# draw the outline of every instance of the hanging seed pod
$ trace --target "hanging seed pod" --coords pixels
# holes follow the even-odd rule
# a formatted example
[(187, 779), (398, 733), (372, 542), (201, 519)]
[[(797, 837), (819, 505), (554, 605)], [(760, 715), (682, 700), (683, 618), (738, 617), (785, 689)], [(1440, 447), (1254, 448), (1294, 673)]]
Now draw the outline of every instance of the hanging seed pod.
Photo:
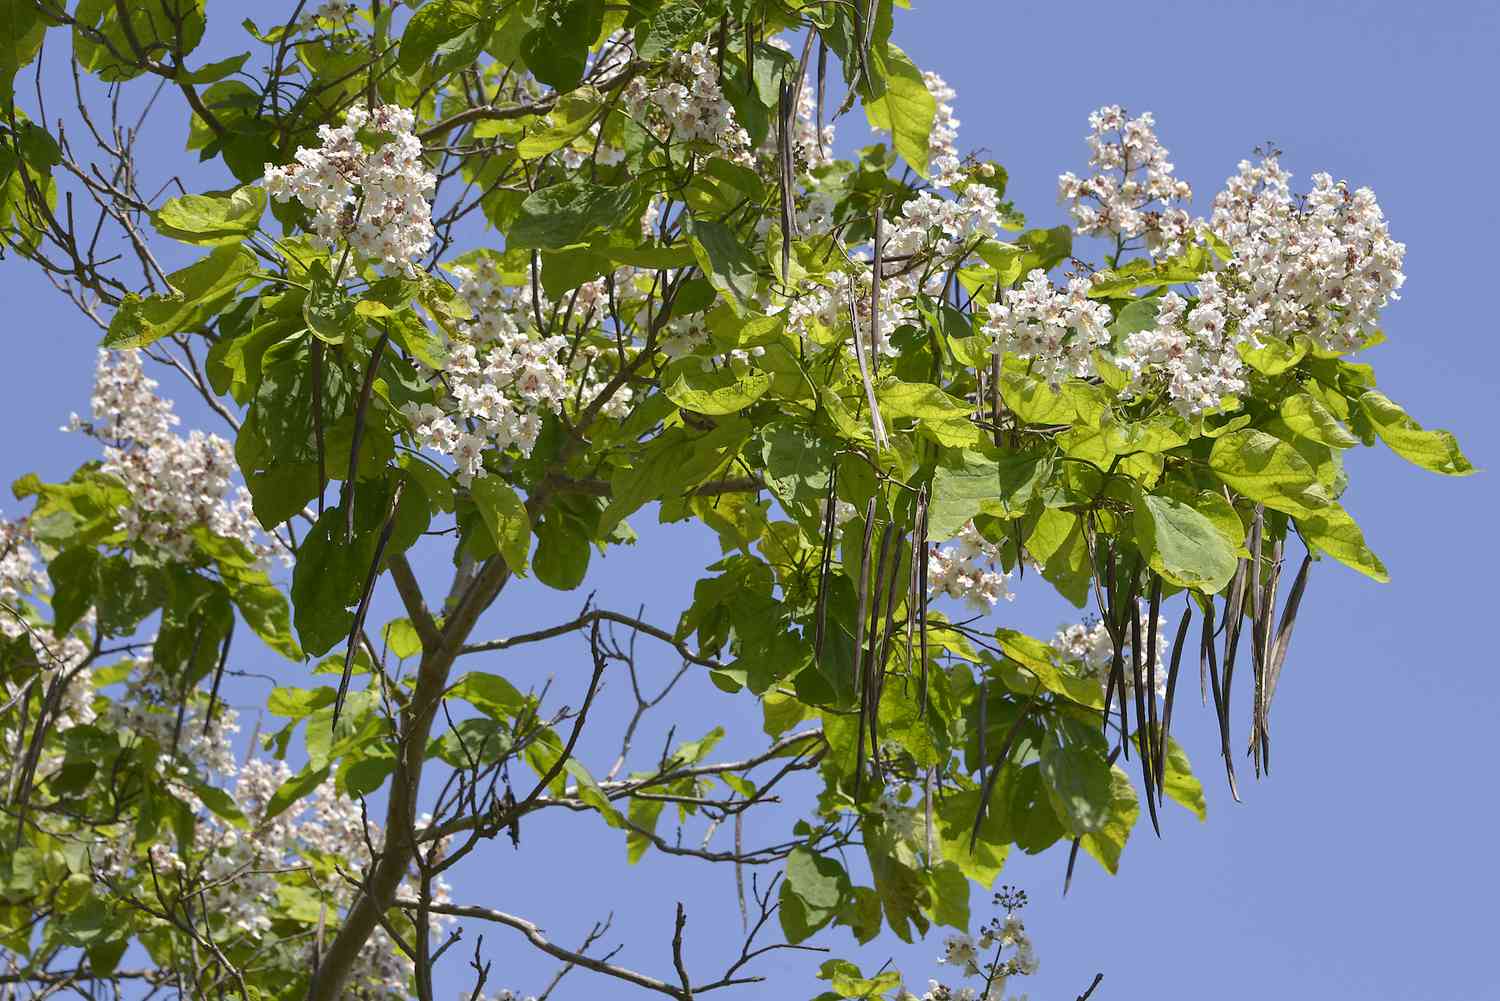
[(1206, 607), (1200, 647), (1200, 657), (1206, 668), (1211, 683), (1216, 717), (1219, 726), (1222, 757), (1225, 763), (1227, 778), (1231, 793), (1236, 802), (1240, 801), (1234, 769), (1227, 723), (1227, 710), (1222, 694), (1215, 652), (1214, 605), (1211, 597)]
[(1226, 752), (1230, 742), (1230, 716), (1233, 674), (1243, 620), (1244, 606), (1247, 593), (1253, 589), (1250, 583), (1250, 561), (1241, 559), (1235, 578), (1232, 582), (1228, 603), (1225, 610), (1223, 668), (1220, 710), (1221, 734), (1225, 742)]
[(872, 553), (876, 498), (872, 496), (866, 506), (862, 553), (858, 585), (853, 656), (855, 693), (859, 703), (854, 781), (854, 796), (858, 801), (864, 767), (864, 740), (867, 724), (866, 720), (867, 702), (864, 681), (864, 662), (865, 636), (870, 594), (870, 560)]
[(928, 630), (927, 626), (930, 543), (928, 532), (928, 496), (924, 485), (919, 498), (919, 510), (916, 546), (920, 560), (920, 569), (915, 571), (918, 599), (916, 603), (918, 617), (919, 653), (921, 668), (921, 693), (920, 718), (925, 718), (929, 699), (928, 650)]
[(1161, 578), (1153, 573), (1148, 603), (1148, 624), (1146, 642), (1146, 684), (1145, 697), (1148, 710), (1146, 725), (1146, 738), (1143, 743), (1143, 752), (1152, 760), (1153, 774), (1160, 786), (1160, 772), (1155, 770), (1155, 763), (1160, 760), (1159, 747), (1159, 722), (1156, 702), (1157, 658), (1157, 644), (1162, 586)]
[(1158, 781), (1158, 801), (1162, 801), (1164, 797), (1164, 774), (1167, 744), (1170, 739), (1170, 732), (1176, 685), (1188, 630), (1192, 617), (1192, 604), (1189, 599), (1177, 631), (1173, 645), (1169, 669), (1162, 721), (1161, 737), (1157, 747), (1156, 774)]
[(320, 519), (324, 512), (324, 494), (327, 484), (325, 431), (323, 421), (322, 389), (323, 385), (323, 355), (324, 349), (322, 340), (315, 336), (311, 338), (310, 352), (311, 356), (311, 414), (314, 432), (316, 454), (318, 490), (317, 495), (317, 512)]
[(865, 658), (865, 713), (869, 733), (871, 761), (876, 780), (884, 783), (879, 753), (878, 722), (879, 704), (884, 673), (884, 639), (881, 626), (888, 613), (882, 600), (887, 594), (891, 594), (896, 575), (889, 558), (893, 555), (894, 523), (888, 522), (883, 530), (873, 587), (871, 614), (868, 630), (868, 652)]
[(1271, 659), (1267, 683), (1267, 713), (1282, 671), (1292, 633), (1295, 626), (1298, 612), (1306, 587), (1312, 561), (1312, 555), (1310, 551), (1304, 558), (1297, 574), (1279, 625)]
[(819, 33), (817, 72), (816, 97), (816, 116), (817, 138), (820, 155), (826, 155), (823, 142), (825, 124), (825, 102), (828, 55), (828, 46)]
[(889, 445), (871, 374), (871, 364), (867, 362), (865, 349), (859, 327), (856, 304), (851, 285), (848, 301), (855, 352), (868, 404), (871, 412), (872, 432), (877, 448), (884, 449)]
[(878, 203), (874, 210), (873, 233), (873, 261), (871, 283), (871, 295), (870, 364), (872, 375), (878, 374), (880, 343), (880, 299), (883, 274), (883, 249), (882, 212)]
[[(972, 854), (982, 824), (987, 814), (988, 805), (998, 776), (1008, 762), (1013, 747), (1019, 735), (1021, 727), (1033, 707), (1040, 692), (1040, 688), (1030, 696), (1004, 737), (993, 766), (985, 770), (984, 740), (985, 724), (981, 722), (980, 735), (981, 796), (969, 842), (969, 849)], [(984, 707), (987, 695), (985, 680), (981, 677), (981, 721), (984, 719)]]
[(371, 565), (366, 577), (349, 635), (341, 679), (333, 706), (330, 728), (335, 732), (351, 679), (353, 662), (358, 648), (358, 642), (369, 607), (384, 551), (393, 532), (399, 507), (406, 480), (399, 480), (394, 488), (387, 515), (378, 538)]
[(814, 646), (815, 659), (821, 666), (826, 627), (828, 584), (831, 571), (833, 536), (836, 528), (837, 486), (837, 463), (830, 463), (828, 487), (823, 515), (818, 590), (816, 602)]
[[(1132, 674), (1135, 700), (1137, 733), (1140, 740), (1140, 763), (1149, 816), (1156, 835), (1160, 838), (1160, 830), (1155, 798), (1152, 794), (1155, 784), (1152, 769), (1151, 739), (1146, 706), (1146, 702), (1154, 702), (1154, 692), (1144, 692), (1144, 675), (1142, 667), (1140, 617), (1136, 593), (1137, 581), (1133, 574), (1130, 594), (1127, 604), (1127, 613), (1130, 617)], [(1129, 745), (1129, 734), (1125, 738), (1125, 746)]]
[(388, 323), (372, 350), (370, 361), (365, 374), (353, 423), (348, 474), (341, 491), (340, 502), (345, 514), (345, 545), (352, 541), (354, 522), (354, 485), (357, 479), (361, 446), (376, 375), (386, 347), (391, 339)]
[(203, 733), (205, 737), (209, 734), (217, 702), (220, 685), (225, 669), (235, 626), (235, 620), (232, 615), (223, 641), (210, 690), (208, 706), (205, 715)]

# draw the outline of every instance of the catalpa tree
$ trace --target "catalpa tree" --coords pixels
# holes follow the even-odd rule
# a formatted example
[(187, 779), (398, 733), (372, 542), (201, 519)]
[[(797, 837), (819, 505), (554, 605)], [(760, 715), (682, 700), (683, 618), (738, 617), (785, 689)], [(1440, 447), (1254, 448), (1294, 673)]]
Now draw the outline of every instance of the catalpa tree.
[[(923, 997), (999, 999), (1038, 963), (1011, 888), (971, 913), (971, 882), (991, 889), (1011, 848), (1115, 868), (1128, 835), (1172, 800), (1202, 815), (1202, 789), (1172, 731), (1185, 665), (1210, 695), (1228, 784), (1271, 767), (1270, 709), (1316, 564), (1338, 561), (1379, 581), (1386, 573), (1343, 505), (1345, 450), (1382, 443), (1421, 468), (1453, 476), (1472, 471), (1451, 435), (1421, 428), (1353, 357), (1381, 340), (1380, 312), (1402, 286), (1402, 254), (1371, 191), (1322, 174), (1295, 183), (1270, 148), (1240, 166), (1197, 216), (1149, 117), (1103, 106), (1088, 122), (1088, 158), (1058, 180), (1073, 226), (1028, 230), (999, 164), (960, 153), (951, 89), (892, 44), (893, 0), (501, 0), (288, 4), (284, 23), (208, 26), (204, 0), (0, 0), (0, 227), (9, 267), (45, 274), (104, 334), (91, 410), (68, 425), (97, 443), (97, 456), (63, 482), (15, 479), (19, 513), (0, 524), (1, 982), (22, 996), (363, 999), (513, 997), (490, 963), (532, 947), (574, 969), (684, 1001), (758, 980), (757, 961), (774, 950), (825, 949), (819, 998), (911, 998), (898, 971), (865, 972), (836, 954), (887, 933), (908, 940), (945, 925), (947, 976)], [(626, 966), (600, 925), (582, 946), (561, 943), (465, 872), (545, 810), (613, 829), (624, 864), (652, 851), (736, 869), (747, 939), (727, 969), (695, 960), (682, 906), (660, 968)], [(481, 620), (525, 589), (586, 589), (594, 555), (632, 544), (631, 516), (698, 522), (721, 547), (675, 623), (589, 604), (576, 617), (496, 640)], [(722, 730), (651, 753), (630, 746), (638, 723), (687, 674), (763, 707), (765, 746), (733, 761), (714, 751)], [(1077, 606), (1080, 623), (1051, 636), (1026, 636), (989, 611), (1028, 573)], [(139, 157), (140, 122), (174, 114), (200, 162), (164, 188)], [(631, 721), (616, 756), (588, 761), (586, 734), (605, 679)], [(507, 650), (567, 639), (556, 693), (507, 670)], [(219, 428), (184, 434), (152, 371), (186, 389)], [(238, 741), (225, 674), (281, 722)], [(270, 686), (235, 680), (235, 662), (259, 644), (283, 659)], [(842, 159), (834, 138), (858, 107), (882, 140)], [(745, 837), (743, 817), (779, 802), (786, 829), (762, 844)]]

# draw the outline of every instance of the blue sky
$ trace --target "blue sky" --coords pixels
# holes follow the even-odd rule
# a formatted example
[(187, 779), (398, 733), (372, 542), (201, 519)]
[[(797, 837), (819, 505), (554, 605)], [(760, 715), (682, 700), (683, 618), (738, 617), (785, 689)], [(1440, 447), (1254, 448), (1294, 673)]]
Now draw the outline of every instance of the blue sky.
[[(1384, 450), (1351, 455), (1349, 504), (1394, 579), (1384, 587), (1328, 562), (1316, 566), (1273, 716), (1276, 773), (1232, 804), (1222, 784), (1208, 712), (1186, 704), (1177, 725), (1209, 792), (1208, 824), (1168, 806), (1160, 842), (1142, 822), (1112, 878), (1084, 858), (1068, 899), (1060, 898), (1066, 847), (1014, 860), (1000, 879), (1030, 891), (1027, 921), (1043, 963), (1040, 974), (1016, 985), (1038, 999), (1070, 999), (1103, 971), (1096, 999), (1317, 997), (1323, 1001), (1500, 1000), (1492, 958), (1497, 867), (1488, 849), (1500, 820), (1492, 736), (1500, 706), (1494, 645), (1481, 625), (1494, 617), (1492, 570), (1500, 556), (1490, 515), (1500, 507), (1494, 473), (1448, 481), (1408, 466)], [(1086, 113), (1105, 102), (1156, 113), (1159, 133), (1205, 213), (1213, 193), (1257, 143), (1274, 139), (1300, 182), (1319, 169), (1375, 189), (1396, 237), (1408, 244), (1404, 298), (1387, 312), (1388, 343), (1370, 352), (1385, 391), (1425, 424), (1454, 429), (1477, 467), (1496, 468), (1500, 364), (1487, 300), (1498, 208), (1491, 179), (1500, 146), (1493, 123), (1500, 13), (1481, 2), (1178, 2), (1035, 4), (918, 0), (916, 13), (898, 18), (897, 39), (923, 68), (939, 70), (956, 89), (962, 147), (982, 147), (1010, 170), (1010, 195), (1034, 225), (1056, 225), (1055, 175), (1086, 168)], [(611, 910), (622, 963), (669, 977), (673, 905), (687, 903), (689, 954), (706, 977), (740, 948), (731, 871), (655, 855), (626, 871), (621, 837), (573, 814), (529, 824), (519, 853), (502, 842), (466, 871), (455, 896), (530, 917), (570, 947)], [(7, 260), (0, 270), (14, 359), (0, 374), (0, 420), (6, 428), (0, 474), (62, 476), (91, 454), (80, 439), (56, 431), (71, 409), (86, 410), (96, 332), (32, 270)], [(595, 562), (597, 602), (671, 625), (716, 547), (704, 534), (635, 517), (642, 544)], [(722, 753), (754, 747), (760, 716), (749, 696), (729, 697), (692, 675), (639, 746), (656, 748), (669, 721), (687, 738), (722, 723), (732, 731)], [(472, 666), (508, 673), (522, 686), (554, 677), (574, 705), (587, 668), (582, 640), (569, 639)], [(463, 953), (483, 930), (494, 985), (539, 991), (556, 967), (507, 929), (468, 928)], [(534, 584), (505, 594), (480, 631), (493, 637), (570, 617), (585, 594), (546, 592)], [(862, 951), (840, 930), (823, 942), (873, 968), (891, 957), (916, 986), (937, 972), (938, 937), (909, 947), (888, 938)], [(815, 958), (771, 959), (758, 970), (781, 978), (733, 994), (748, 999), (813, 996)], [(1070, 611), (1028, 583), (999, 619), (1047, 635)], [(182, 121), (166, 121), (147, 148), (147, 171), (178, 171)], [(636, 990), (576, 971), (554, 996), (612, 1001)], [(248, 651), (239, 666), (302, 681), (302, 672)], [(675, 666), (668, 652), (642, 647), (642, 673), (665, 679)], [(746, 839), (780, 839), (789, 814), (746, 830)], [(614, 758), (610, 739), (584, 749), (597, 772)], [(624, 713), (604, 713), (596, 720), (615, 743)], [(215, 0), (209, 13), (233, 24), (241, 8)], [(444, 980), (454, 995), (468, 980), (457, 967)], [(191, 419), (202, 413), (165, 377)], [(246, 704), (265, 691), (241, 686), (234, 698)]]

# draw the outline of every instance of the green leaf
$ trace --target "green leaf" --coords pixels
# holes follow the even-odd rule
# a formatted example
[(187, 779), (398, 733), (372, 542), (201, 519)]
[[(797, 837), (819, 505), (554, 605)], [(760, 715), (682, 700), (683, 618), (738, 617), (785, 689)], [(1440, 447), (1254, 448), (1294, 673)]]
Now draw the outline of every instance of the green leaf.
[(219, 311), (257, 267), (256, 258), (241, 246), (221, 246), (201, 260), (168, 276), (171, 292), (142, 298), (127, 292), (111, 321), (103, 343), (106, 348), (119, 349), (144, 347), (165, 336), (198, 328)]
[(1292, 368), (1306, 356), (1308, 345), (1305, 339), (1300, 338), (1289, 343), (1272, 338), (1265, 341), (1259, 348), (1255, 348), (1246, 343), (1240, 343), (1237, 347), (1238, 352), (1245, 362), (1258, 371), (1267, 376), (1276, 376), (1282, 374)]
[(739, 313), (755, 307), (757, 259), (740, 241), (733, 230), (723, 224), (701, 219), (693, 219), (687, 227), (695, 257), (714, 288), (726, 297), (726, 301)]
[(1307, 544), (1381, 583), (1389, 582), (1389, 574), (1380, 559), (1368, 547), (1356, 522), (1342, 506), (1335, 505), (1296, 519), (1298, 530)]
[(156, 229), (164, 235), (186, 243), (213, 246), (238, 244), (256, 229), (265, 209), (267, 198), (264, 188), (257, 186), (244, 186), (231, 191), (184, 195), (170, 200), (152, 214), (152, 221)]
[(1378, 391), (1370, 389), (1357, 398), (1360, 409), (1368, 418), (1379, 436), (1392, 451), (1421, 468), (1446, 475), (1463, 476), (1472, 474), (1475, 470), (1460, 448), (1454, 435), (1444, 430), (1425, 430), (1398, 405)]
[(308, 655), (320, 656), (348, 637), (353, 621), (353, 613), (348, 607), (357, 600), (373, 555), (374, 538), (358, 533), (352, 546), (344, 543), (345, 520), (342, 507), (327, 509), (304, 539), (293, 570), (292, 589), (293, 619), (301, 645)]
[(524, 503), (512, 488), (502, 480), (492, 475), (482, 475), (475, 478), (470, 486), (470, 492), (498, 550), (509, 568), (518, 575), (524, 577), (530, 548), (531, 522)]
[(788, 941), (794, 944), (804, 940), (834, 917), (839, 908), (848, 879), (843, 867), (834, 859), (813, 852), (802, 846), (793, 849), (787, 859), (782, 896), (794, 895), (801, 907), (781, 914), (782, 927)]
[(416, 629), (409, 619), (403, 618), (394, 620), (387, 624), (383, 631), (383, 640), (389, 652), (399, 660), (403, 660), (418, 655), (422, 648), (420, 637)]
[(1311, 516), (1334, 503), (1318, 480), (1315, 469), (1292, 446), (1263, 431), (1245, 429), (1221, 436), (1214, 443), (1210, 456), (1210, 465), (1216, 475), (1230, 487), (1252, 500), (1262, 502), (1268, 507), (1299, 517)]
[(612, 226), (629, 217), (639, 196), (633, 187), (606, 187), (579, 178), (560, 182), (532, 193), (521, 202), (518, 216), (507, 236), (507, 247), (515, 248), (557, 249), (581, 242), (591, 233)]
[(571, 527), (555, 508), (548, 511), (536, 528), (538, 544), (533, 561), (533, 568), (538, 580), (549, 587), (561, 590), (572, 590), (583, 582), (591, 556), (589, 541), (575, 527)]
[(364, 327), (364, 314), (356, 313), (355, 302), (332, 278), (320, 262), (315, 262), (311, 272), (311, 287), (304, 301), (303, 316), (308, 328), (314, 335), (327, 344), (338, 345)]
[(325, 765), (317, 769), (306, 769), (285, 781), (272, 796), (259, 820), (263, 822), (278, 816), (315, 790), (330, 774), (330, 766)]
[(1140, 809), (1136, 793), (1127, 774), (1118, 765), (1110, 768), (1110, 806), (1105, 822), (1099, 830), (1080, 836), (1081, 846), (1111, 874), (1117, 874), (1120, 856), (1139, 815)]
[(333, 687), (327, 686), (311, 689), (278, 686), (272, 689), (267, 698), (267, 710), (273, 714), (294, 719), (305, 718), (336, 702), (337, 693)]
[(273, 584), (266, 572), (252, 566), (241, 566), (224, 559), (218, 559), (218, 568), (232, 600), (247, 624), (258, 637), (279, 654), (293, 660), (301, 659), (302, 654), (291, 632), (290, 612), (285, 594)]
[(1328, 408), (1308, 393), (1297, 393), (1286, 398), (1281, 403), (1280, 414), (1287, 427), (1297, 434), (1331, 448), (1350, 448), (1358, 443), (1358, 438), (1348, 431)]
[(449, 695), (466, 701), (494, 720), (504, 722), (514, 719), (528, 707), (529, 701), (507, 680), (500, 676), (483, 672), (473, 672), (466, 675), (450, 690)]
[(969, 844), (981, 796), (980, 789), (948, 791), (934, 803), (934, 831), (936, 843), (944, 859), (958, 866), (964, 875), (985, 887), (990, 887), (1002, 869), (1008, 854), (1010, 837), (1006, 824), (1006, 804), (1000, 795), (993, 796), (971, 854)]
[(981, 512), (1005, 518), (1015, 517), (1023, 513), (1051, 471), (1051, 463), (1042, 455), (1034, 453), (1006, 453), (995, 459), (975, 451), (964, 450), (934, 469), (928, 513), (928, 530), (931, 538), (940, 540), (954, 537), (965, 523)]
[(1194, 775), (1187, 755), (1176, 739), (1168, 736), (1163, 779), (1163, 790), (1168, 797), (1190, 811), (1202, 822), (1206, 820), (1206, 800), (1201, 782)]
[(403, 74), (414, 75), (442, 48), (451, 44), (479, 25), (482, 19), (478, 6), (469, 0), (429, 0), (412, 15), (401, 36), (398, 58), (398, 65)]
[(536, 79), (560, 92), (568, 91), (578, 86), (583, 76), (590, 48), (601, 32), (605, 6), (603, 0), (566, 0), (539, 11), (542, 23), (522, 37), (519, 52)]
[(1221, 534), (1216, 523), (1180, 499), (1144, 493), (1135, 508), (1134, 523), (1141, 549), (1149, 554), (1150, 566), (1171, 583), (1213, 594), (1218, 593), (1234, 575), (1238, 563), (1232, 543)]
[(703, 359), (687, 357), (672, 365), (663, 376), (664, 392), (672, 402), (686, 410), (712, 416), (732, 414), (752, 404), (770, 389), (770, 375), (753, 370), (740, 375), (731, 368), (705, 369)]
[(903, 51), (894, 45), (889, 45), (885, 64), (886, 74), (884, 95), (864, 101), (866, 114), (872, 127), (893, 133), (893, 147), (920, 177), (927, 178), (930, 139), (937, 108), (936, 100), (928, 89), (920, 70)]
[(585, 87), (564, 95), (547, 116), (547, 126), (532, 131), (516, 145), (517, 154), (523, 159), (530, 160), (538, 159), (569, 145), (575, 139), (585, 134), (603, 106), (603, 102), (597, 90), (592, 87)]
[(1112, 806), (1110, 768), (1099, 748), (1049, 734), (1040, 747), (1040, 768), (1049, 799), (1057, 815), (1069, 832), (1076, 836), (1102, 831), (1110, 820)]

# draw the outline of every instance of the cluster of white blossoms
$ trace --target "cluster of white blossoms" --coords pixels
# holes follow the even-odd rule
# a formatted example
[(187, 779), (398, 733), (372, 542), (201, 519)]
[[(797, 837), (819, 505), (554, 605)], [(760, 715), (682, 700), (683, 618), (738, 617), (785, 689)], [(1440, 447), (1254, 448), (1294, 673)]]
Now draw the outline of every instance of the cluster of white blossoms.
[[(531, 284), (509, 285), (491, 259), (482, 257), (474, 266), (453, 268), (460, 282), (458, 291), (473, 313), (461, 330), (466, 339), (452, 339), (441, 373), (429, 373), (442, 396), (437, 404), (409, 405), (405, 410), (417, 445), (454, 458), (462, 484), (483, 473), (482, 456), (486, 449), (504, 450), (512, 447), (529, 456), (541, 431), (543, 414), (559, 414), (575, 395), (586, 405), (603, 390), (592, 353), (579, 352), (565, 365), (570, 343), (566, 337), (538, 335), (535, 316), (549, 314), (554, 306), (537, 289), (535, 301)], [(585, 284), (568, 297), (575, 315), (583, 316), (606, 305), (607, 287), (602, 278)], [(627, 412), (632, 395), (628, 387), (620, 387), (601, 408), (603, 416), (619, 418)]]
[(1055, 386), (1070, 377), (1085, 377), (1095, 373), (1093, 352), (1099, 348), (1107, 348), (1110, 342), (1108, 326), (1112, 318), (1108, 306), (1088, 298), (1089, 282), (1080, 278), (1071, 279), (1066, 289), (1055, 288), (1041, 269), (1030, 271), (1020, 288), (1006, 290), (1000, 300), (989, 305), (982, 329), (994, 338), (994, 350), (1001, 354), (1010, 354), (1030, 362), (1032, 372)]
[[(283, 202), (295, 199), (311, 212), (313, 238), (326, 248), (343, 241), (359, 255), (402, 274), (415, 274), (413, 260), (428, 254), (434, 235), (429, 198), (435, 190), (436, 178), (424, 162), (421, 142), (413, 132), (415, 120), (412, 110), (384, 104), (370, 112), (359, 106), (350, 107), (340, 127), (323, 125), (318, 128), (319, 148), (298, 148), (290, 165), (265, 165), (264, 183), (271, 196)], [(384, 141), (372, 151), (368, 149), (358, 133), (367, 129), (384, 135)]]
[(703, 42), (696, 42), (687, 50), (673, 53), (667, 78), (653, 83), (639, 76), (632, 79), (623, 90), (623, 104), (632, 116), (644, 122), (660, 139), (706, 143), (716, 146), (734, 161), (746, 166), (753, 166), (751, 137), (738, 122), (732, 106), (725, 96), (718, 80), (718, 48)]
[[(944, 941), (944, 953), (938, 958), (941, 964), (958, 967), (964, 977), (985, 977), (986, 985), (983, 989), (968, 986), (954, 987), (930, 979), (928, 990), (919, 997), (903, 989), (897, 995), (897, 1001), (1026, 1001), (1026, 995), (1005, 996), (1005, 986), (1010, 977), (1033, 975), (1040, 967), (1032, 942), (1018, 913), (1011, 909), (1005, 916), (984, 927), (977, 938), (966, 933), (949, 934)], [(1015, 952), (1001, 960), (1000, 952), (1012, 947)]]
[[(93, 846), (90, 853), (97, 879), (112, 884), (141, 879), (146, 885), (201, 887), (203, 905), (223, 920), (225, 929), (242, 940), (269, 948), (282, 939), (271, 930), (289, 900), (282, 876), (292, 868), (305, 868), (308, 857), (336, 857), (347, 873), (359, 873), (371, 865), (370, 845), (380, 846), (382, 834), (374, 825), (367, 828), (358, 802), (339, 793), (331, 779), (321, 784), (297, 808), (272, 815), (269, 808), (275, 793), (293, 774), (285, 762), (252, 757), (238, 765), (230, 741), (238, 729), (236, 712), (220, 704), (211, 727), (204, 727), (196, 698), (177, 720), (173, 683), (142, 660), (133, 672), (126, 692), (110, 709), (111, 729), (151, 739), (163, 751), (157, 767), (165, 790), (189, 806), (197, 818), (193, 842), (185, 854), (166, 843), (139, 846), (129, 830)], [(405, 1001), (414, 964), (380, 928), (361, 949), (349, 982), (352, 994), (381, 1001)], [(315, 908), (326, 906), (330, 926), (353, 901), (358, 890), (350, 881), (335, 875), (311, 889), (295, 888)], [(227, 822), (205, 808), (192, 782), (211, 782), (227, 792), (245, 819), (243, 825)], [(301, 968), (313, 960), (311, 942), (281, 959)], [(441, 904), (449, 899), (450, 888), (440, 879), (433, 882), (433, 899)], [(417, 894), (411, 879), (397, 889), (397, 899), (414, 900)], [(451, 919), (434, 915), (428, 932), (436, 935)]]
[[(58, 731), (93, 722), (96, 718), (91, 673), (84, 665), (92, 652), (90, 644), (75, 634), (93, 632), (94, 611), (87, 611), (76, 629), (63, 638), (54, 638), (49, 627), (22, 618), (32, 612), (27, 599), (42, 598), (48, 589), (48, 578), (38, 565), (28, 522), (0, 519), (0, 636), (11, 641), (25, 634), (41, 669), (39, 681), (45, 693), (60, 672), (66, 680), (53, 723)], [(8, 704), (22, 693), (23, 682), (17, 677), (0, 678), (0, 704)], [(18, 761), (23, 735), (20, 728), (8, 732), (4, 751)], [(44, 759), (38, 763), (37, 775), (49, 775), (54, 762)]]
[(1155, 133), (1153, 116), (1148, 112), (1129, 120), (1119, 105), (1102, 107), (1088, 117), (1092, 131), (1087, 140), (1091, 150), (1089, 165), (1095, 172), (1082, 180), (1069, 171), (1059, 176), (1059, 201), (1070, 204), (1075, 227), (1081, 235), (1111, 235), (1123, 241), (1143, 236), (1148, 251), (1169, 256), (1180, 252), (1193, 230), (1193, 223), (1185, 210), (1172, 204), (1192, 199), (1191, 186), (1173, 176), (1174, 167)]
[(999, 546), (989, 543), (970, 522), (962, 528), (953, 545), (933, 548), (928, 557), (928, 586), (930, 592), (966, 601), (975, 611), (986, 612), (992, 609), (1000, 599), (1015, 600), (1008, 586), (1010, 574), (999, 569), (1000, 555)]
[(937, 187), (949, 187), (964, 179), (957, 147), (959, 120), (954, 114), (952, 102), (957, 96), (956, 92), (937, 72), (923, 72), (923, 81), (936, 103), (936, 111), (932, 129), (929, 138), (928, 169), (933, 185)]
[(1396, 298), (1405, 278), (1402, 268), (1406, 245), (1392, 239), (1374, 193), (1367, 186), (1351, 191), (1346, 182), (1321, 172), (1312, 176), (1312, 191), (1300, 199), (1291, 195), (1290, 177), (1273, 154), (1256, 165), (1244, 160), (1215, 200), (1210, 230), (1231, 249), (1226, 279), (1232, 277), (1230, 302), (1242, 336), (1254, 344), (1267, 337), (1284, 338), (1297, 333), (1306, 334), (1325, 350), (1346, 351), (1358, 347), (1377, 324), (1380, 309)]
[(1160, 381), (1173, 407), (1185, 417), (1214, 410), (1246, 388), (1244, 363), (1237, 349), (1244, 337), (1230, 329), (1230, 304), (1218, 275), (1208, 272), (1197, 282), (1198, 300), (1193, 304), (1171, 290), (1159, 298), (1154, 325), (1126, 334), (1115, 361), (1131, 379), (1127, 391), (1133, 394), (1152, 381)]
[[(1087, 676), (1094, 677), (1106, 691), (1114, 652), (1114, 645), (1103, 622), (1073, 624), (1059, 628), (1050, 645), (1066, 660), (1076, 665)], [(1155, 691), (1158, 697), (1165, 697), (1167, 682), (1166, 660), (1170, 641), (1164, 622), (1159, 620), (1155, 646)], [(1122, 648), (1126, 696), (1134, 693), (1133, 671), (1131, 659), (1131, 631), (1127, 629)], [(1142, 612), (1140, 616), (1140, 630), (1143, 644), (1149, 645), (1149, 616)], [(1151, 667), (1146, 662), (1147, 649), (1141, 651), (1143, 676)]]
[(99, 352), (89, 422), (71, 414), (66, 430), (81, 430), (104, 444), (104, 458), (100, 470), (121, 480), (131, 496), (131, 503), (122, 510), (123, 525), (133, 544), (148, 546), (182, 560), (191, 557), (193, 527), (202, 526), (217, 535), (241, 542), (259, 559), (274, 553), (252, 511), (249, 493), (230, 481), (236, 467), (231, 444), (219, 436), (194, 430), (184, 437), (172, 431), (180, 422), (171, 402), (155, 394), (158, 383), (145, 375), (138, 351)]
[(459, 996), (459, 1001), (538, 1001), (534, 996), (523, 996), (518, 992), (508, 989), (503, 989), (499, 993), (492, 995), (481, 993), (477, 995), (470, 991), (462, 991)]

